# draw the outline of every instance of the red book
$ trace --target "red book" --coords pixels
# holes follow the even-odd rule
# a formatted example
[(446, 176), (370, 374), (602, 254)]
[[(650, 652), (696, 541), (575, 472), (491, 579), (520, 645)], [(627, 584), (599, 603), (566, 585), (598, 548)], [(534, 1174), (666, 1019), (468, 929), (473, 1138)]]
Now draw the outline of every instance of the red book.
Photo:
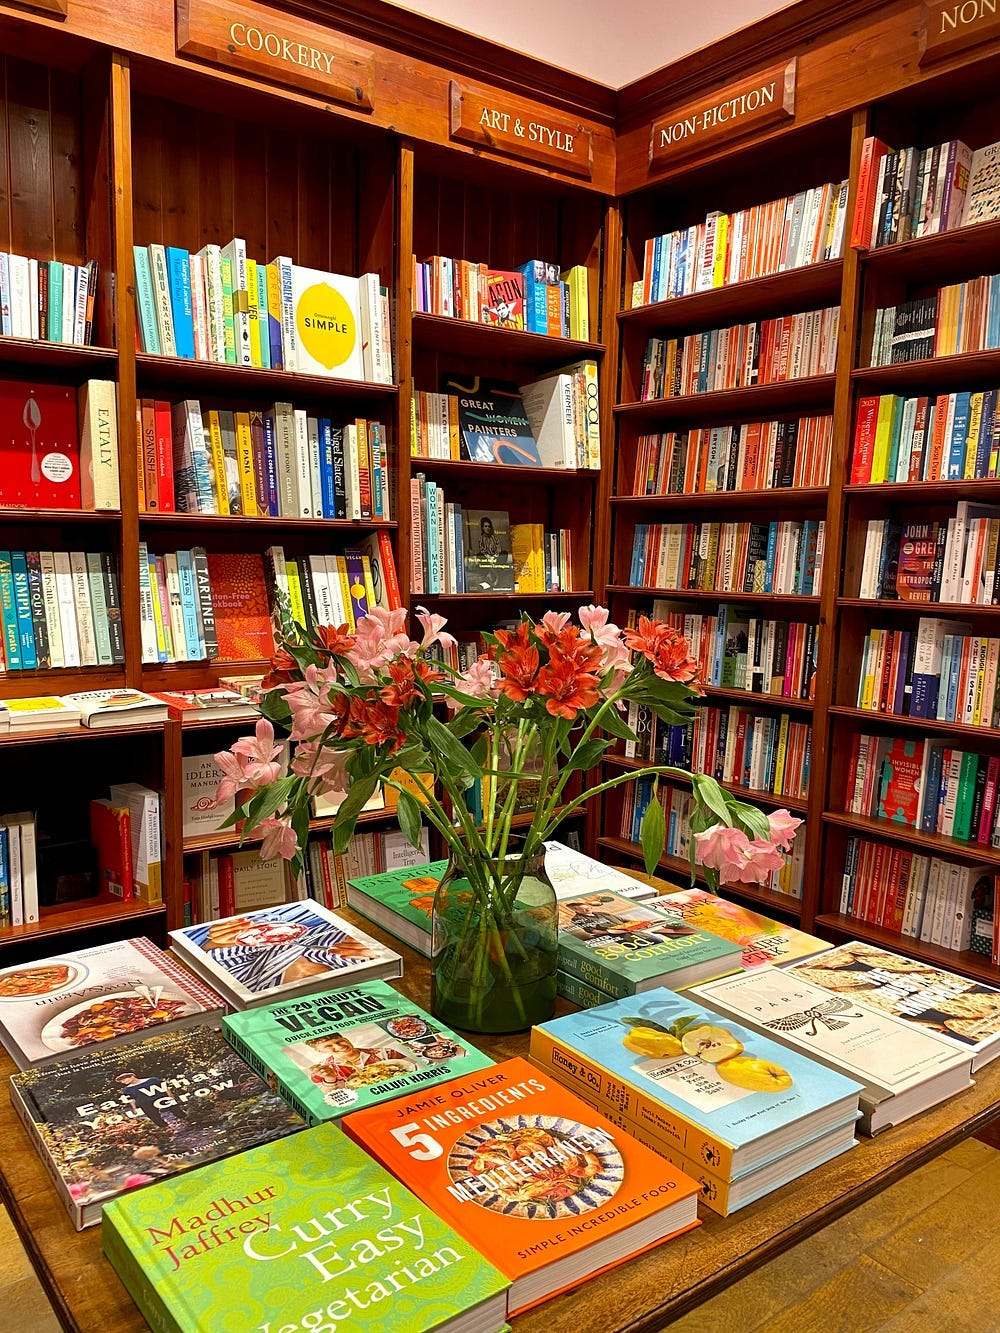
[(898, 933), (902, 926), (914, 853), (904, 850), (900, 854), (900, 860), (894, 882), (894, 893), (883, 923), (886, 927)]
[(79, 440), (76, 390), (40, 383), (27, 384), (3, 380), (0, 384), (0, 507), (19, 507), (68, 510), (81, 508)]
[(90, 837), (97, 855), (99, 882), (99, 898), (105, 901), (113, 899), (127, 901), (135, 897), (131, 855), (130, 813), (127, 807), (114, 807), (108, 799), (90, 801)]
[(221, 854), (216, 857), (216, 864), (219, 888), (219, 915), (223, 918), (236, 915), (235, 894), (235, 877), (232, 856), (228, 854)]
[(851, 484), (865, 484), (870, 482), (875, 442), (877, 421), (880, 400), (878, 396), (860, 397), (857, 407), (856, 422), (852, 459)]
[(221, 553), (209, 552), (207, 558), (218, 645), (218, 658), (224, 661), (267, 661), (274, 654), (274, 643), (264, 575), (263, 560), (259, 553)]
[(157, 400), (153, 404), (155, 443), (155, 470), (156, 494), (159, 512), (176, 512), (174, 487), (171, 406), (169, 402)]
[(869, 248), (871, 241), (872, 214), (874, 202), (872, 193), (882, 158), (891, 151), (888, 146), (873, 136), (864, 140), (859, 171), (859, 180), (852, 226), (850, 245), (854, 248)]
[(153, 400), (143, 398), (141, 402), (142, 436), (141, 462), (143, 470), (143, 483), (147, 512), (159, 512), (159, 495), (156, 438), (156, 426)]
[(924, 741), (896, 738), (888, 742), (882, 763), (877, 812), (877, 818), (903, 823), (911, 827), (916, 825), (921, 774), (923, 763)]
[(483, 304), (483, 322), (490, 325), (521, 330), (525, 329), (524, 308), (524, 276), (519, 272), (489, 269), (486, 280), (486, 299)]

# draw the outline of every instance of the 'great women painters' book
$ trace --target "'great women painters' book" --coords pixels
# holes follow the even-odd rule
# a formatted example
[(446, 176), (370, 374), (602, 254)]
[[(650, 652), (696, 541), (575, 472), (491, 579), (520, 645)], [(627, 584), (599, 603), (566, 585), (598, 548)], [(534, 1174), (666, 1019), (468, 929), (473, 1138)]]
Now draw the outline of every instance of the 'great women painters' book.
[(238, 1009), (370, 979), (402, 976), (402, 961), (399, 955), (310, 898), (259, 909), (170, 932), (174, 948), (182, 959)]
[(11, 1077), (11, 1099), (78, 1230), (99, 1220), (102, 1205), (125, 1192), (303, 1128), (303, 1120), (243, 1062), (214, 1025), (207, 1023), (184, 1031), (154, 1035), (132, 1045), (100, 1047)]
[(491, 1065), (493, 1061), (382, 980), (247, 1010), (224, 1018), (223, 1031), (238, 1053), (277, 1090), (310, 1125), (339, 1118), (343, 1113), (404, 1096)]
[(396, 1333), (496, 1333), (504, 1327), (507, 1281), (463, 1239), (334, 1126), (323, 1125), (110, 1203), (104, 1210), (102, 1238), (105, 1253), (152, 1329), (181, 1333), (344, 1333), (350, 1330), (391, 1330)]

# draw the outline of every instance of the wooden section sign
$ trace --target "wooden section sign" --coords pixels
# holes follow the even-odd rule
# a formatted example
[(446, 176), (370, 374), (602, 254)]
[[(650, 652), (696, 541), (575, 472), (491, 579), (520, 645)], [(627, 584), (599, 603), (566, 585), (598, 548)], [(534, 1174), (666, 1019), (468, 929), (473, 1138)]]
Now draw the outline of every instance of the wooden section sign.
[(919, 64), (923, 66), (933, 64), (980, 43), (1000, 38), (1000, 0), (937, 0), (923, 5), (923, 21), (921, 30)]
[(372, 110), (374, 105), (374, 57), (314, 23), (246, 2), (236, 7), (221, 0), (176, 0), (176, 40), (178, 53), (198, 57), (216, 64), (296, 88), (357, 109)]
[(650, 127), (649, 168), (651, 172), (667, 168), (726, 140), (731, 140), (795, 118), (796, 59), (755, 75), (686, 107), (675, 110), (653, 122)]
[(452, 80), (449, 88), (450, 110), (450, 138), (544, 165), (566, 173), (590, 179), (593, 167), (593, 133), (580, 123), (554, 117), (536, 105), (523, 100), (509, 97), (498, 90), (475, 89)]

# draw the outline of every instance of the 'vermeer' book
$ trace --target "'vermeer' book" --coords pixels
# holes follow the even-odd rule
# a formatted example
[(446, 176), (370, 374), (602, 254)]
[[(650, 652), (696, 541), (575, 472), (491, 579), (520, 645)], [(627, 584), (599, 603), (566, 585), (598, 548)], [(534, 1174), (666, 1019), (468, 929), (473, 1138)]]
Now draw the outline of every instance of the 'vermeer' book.
[(512, 1280), (508, 1313), (515, 1314), (697, 1224), (697, 1184), (664, 1159), (618, 1129), (547, 1074), (518, 1057), (477, 1074), (344, 1117), (343, 1128)]
[(807, 980), (834, 994), (857, 999), (923, 1031), (929, 1031), (971, 1053), (973, 1073), (1000, 1054), (1000, 990), (921, 961), (896, 954), (856, 940), (835, 948), (823, 956), (788, 969), (791, 975)]
[(225, 1008), (221, 997), (190, 974), (150, 941), (142, 937), (104, 944), (5, 969), (0, 974), (0, 1039), (20, 1069), (46, 1064), (89, 1045), (135, 1041), (154, 1028), (166, 1031), (221, 1016)]
[(495, 1333), (504, 1328), (507, 1281), (476, 1250), (335, 1127), (323, 1125), (149, 1188), (105, 1206), (102, 1235), (104, 1252), (152, 1329), (181, 1333), (337, 1333), (352, 1329), (384, 1329), (399, 1333)]
[(405, 867), (374, 875), (354, 877), (347, 882), (347, 899), (349, 906), (371, 921), (385, 929), (426, 957), (431, 954), (430, 941), (431, 912), (436, 889), (448, 865), (444, 860), (413, 867)]
[(373, 982), (229, 1015), (223, 1021), (223, 1031), (238, 1053), (279, 1091), (309, 1124), (338, 1119), (346, 1112), (418, 1092), (423, 1088), (485, 1068), (494, 1062), (384, 981)]
[(303, 1121), (239, 1057), (213, 1024), (205, 1023), (184, 1031), (152, 1035), (130, 1046), (105, 1046), (11, 1077), (11, 1100), (79, 1230), (98, 1221), (103, 1203), (162, 1177), (170, 1176), (303, 1128)]
[(930, 1033), (917, 1031), (897, 1019), (844, 996), (833, 995), (809, 981), (772, 967), (728, 977), (694, 988), (692, 993), (711, 1006), (865, 1084), (860, 1103), (864, 1116), (860, 1126), (870, 1135), (902, 1122), (970, 1085), (971, 1054), (960, 1052)]
[(602, 990), (612, 999), (663, 985), (677, 989), (731, 972), (740, 967), (741, 949), (684, 921), (679, 915), (668, 913), (607, 890), (559, 901), (559, 968)]
[(779, 965), (811, 956), (830, 949), (829, 943), (795, 928), (757, 913), (744, 906), (697, 888), (689, 888), (653, 900), (651, 905), (678, 915), (701, 929), (739, 946), (742, 951), (741, 966), (747, 970), (772, 963)]
[(170, 932), (173, 946), (183, 959), (238, 1009), (370, 979), (397, 977), (403, 973), (400, 956), (312, 899), (263, 908)]

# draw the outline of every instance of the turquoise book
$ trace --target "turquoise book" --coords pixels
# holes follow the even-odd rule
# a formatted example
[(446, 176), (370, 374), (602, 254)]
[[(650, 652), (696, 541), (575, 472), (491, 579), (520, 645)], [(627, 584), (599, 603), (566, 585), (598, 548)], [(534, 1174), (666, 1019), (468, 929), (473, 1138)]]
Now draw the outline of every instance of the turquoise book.
[(740, 947), (702, 930), (678, 916), (608, 890), (560, 900), (559, 907), (558, 968), (615, 998), (666, 985), (676, 990), (741, 970)]
[(237, 1053), (311, 1125), (339, 1118), (342, 1114), (408, 1094), (488, 1067), (494, 1062), (384, 981), (375, 980), (357, 986), (321, 993), (228, 1015), (223, 1021), (223, 1031)]
[(153, 1185), (104, 1207), (102, 1240), (105, 1254), (155, 1333), (333, 1333), (354, 1328), (391, 1329), (393, 1333), (498, 1333), (505, 1325), (508, 1281), (467, 1242), (334, 1126), (321, 1125), (284, 1140), (194, 1171), (171, 1182)]
[(431, 912), (435, 891), (447, 867), (447, 861), (442, 860), (418, 866), (404, 867), (374, 875), (353, 877), (347, 883), (347, 902), (352, 909), (386, 930), (424, 956), (430, 957)]

